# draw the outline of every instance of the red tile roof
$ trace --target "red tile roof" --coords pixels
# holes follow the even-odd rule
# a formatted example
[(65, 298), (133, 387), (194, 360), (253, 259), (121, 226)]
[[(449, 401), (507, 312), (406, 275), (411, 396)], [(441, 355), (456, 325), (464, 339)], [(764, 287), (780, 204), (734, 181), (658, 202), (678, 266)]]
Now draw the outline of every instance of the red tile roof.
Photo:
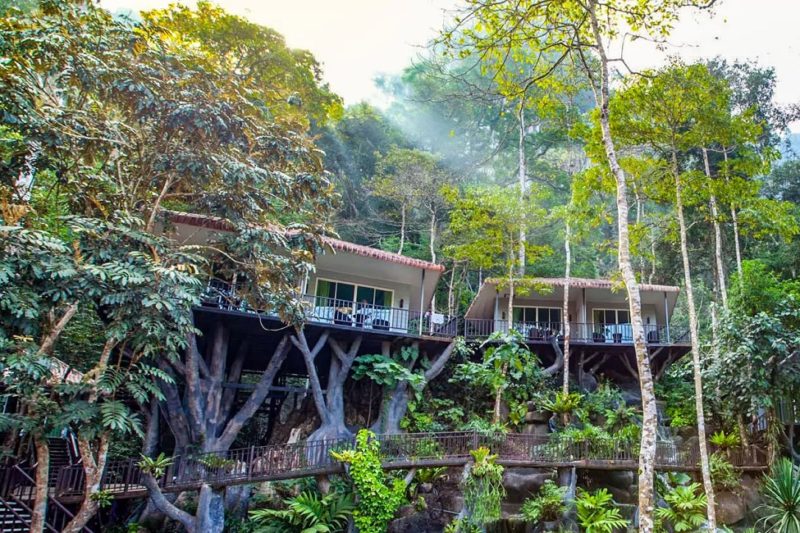
[[(357, 244), (342, 240), (324, 236), (323, 241), (333, 249), (343, 252), (373, 258), (379, 260), (432, 271), (444, 272), (445, 267), (441, 265), (362, 245)], [(168, 211), (167, 215), (172, 222), (223, 231), (233, 231), (234, 227), (230, 222), (222, 218), (192, 213)]]
[[(569, 282), (570, 287), (575, 288), (620, 289), (621, 291), (624, 287), (621, 282), (617, 283), (606, 279), (598, 279), (570, 277)], [(681, 287), (655, 284), (639, 283), (639, 290), (653, 292), (672, 292), (679, 293)], [(565, 284), (565, 278), (526, 278), (522, 281), (529, 283), (563, 287)], [(496, 285), (504, 283), (506, 279), (498, 278), (488, 278), (483, 283)]]

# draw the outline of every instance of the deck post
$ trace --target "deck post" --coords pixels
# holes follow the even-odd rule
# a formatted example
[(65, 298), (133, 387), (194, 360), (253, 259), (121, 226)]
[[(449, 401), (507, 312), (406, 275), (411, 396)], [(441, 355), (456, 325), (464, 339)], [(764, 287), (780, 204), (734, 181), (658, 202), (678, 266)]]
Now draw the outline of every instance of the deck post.
[(425, 292), (424, 288), (425, 276), (425, 271), (424, 267), (421, 271), (420, 299), (419, 308), (418, 333), (421, 337), (423, 328), (424, 306)]
[(252, 444), (250, 447), (247, 468), (247, 475), (248, 479), (252, 479), (252, 466), (254, 462), (254, 447)]
[(670, 325), (669, 310), (668, 299), (666, 291), (662, 294), (664, 294), (665, 315), (666, 333), (666, 340), (667, 344), (671, 344), (670, 331)]

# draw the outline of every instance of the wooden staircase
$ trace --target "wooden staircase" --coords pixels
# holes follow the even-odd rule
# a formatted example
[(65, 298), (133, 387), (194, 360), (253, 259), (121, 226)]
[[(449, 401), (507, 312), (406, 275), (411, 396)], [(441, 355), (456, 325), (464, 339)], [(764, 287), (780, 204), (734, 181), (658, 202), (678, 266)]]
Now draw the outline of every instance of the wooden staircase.
[(31, 518), (30, 510), (21, 503), (11, 499), (0, 498), (0, 530), (4, 533), (24, 533), (28, 532)]

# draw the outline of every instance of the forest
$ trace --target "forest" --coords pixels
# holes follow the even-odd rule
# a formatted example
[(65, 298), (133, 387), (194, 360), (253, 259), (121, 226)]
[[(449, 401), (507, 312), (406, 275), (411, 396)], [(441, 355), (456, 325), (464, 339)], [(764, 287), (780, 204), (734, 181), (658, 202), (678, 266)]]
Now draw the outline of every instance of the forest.
[[(0, 531), (65, 532), (492, 532), (497, 531), (800, 532), (800, 281), (800, 146), (792, 129), (800, 119), (800, 105), (776, 102), (776, 69), (763, 62), (709, 57), (692, 63), (675, 56), (659, 68), (632, 72), (622, 55), (626, 38), (665, 42), (682, 16), (714, 17), (717, 1), (695, 0), (463, 0), (436, 36), (402, 72), (375, 80), (390, 104), (346, 103), (326, 84), (323, 66), (310, 52), (289, 47), (282, 34), (203, 0), (121, 17), (90, 0), (0, 1), (0, 492)], [(347, 314), (341, 310), (343, 284), (322, 275), (336, 257), (354, 271)], [(392, 284), (406, 269), (414, 269), (408, 297)], [(614, 303), (587, 314), (587, 291)], [(359, 281), (362, 268), (381, 281)]]

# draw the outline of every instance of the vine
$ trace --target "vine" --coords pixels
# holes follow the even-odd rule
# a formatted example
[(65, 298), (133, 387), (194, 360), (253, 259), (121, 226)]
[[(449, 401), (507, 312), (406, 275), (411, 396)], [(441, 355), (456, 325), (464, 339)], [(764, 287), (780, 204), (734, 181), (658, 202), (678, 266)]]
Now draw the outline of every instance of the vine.
[(405, 482), (401, 479), (387, 480), (381, 467), (380, 444), (371, 431), (363, 429), (357, 433), (355, 448), (338, 452), (330, 451), (333, 458), (347, 465), (348, 474), (354, 485), (357, 501), (353, 516), (354, 523), (360, 533), (384, 533), (399, 507), (405, 503)]

